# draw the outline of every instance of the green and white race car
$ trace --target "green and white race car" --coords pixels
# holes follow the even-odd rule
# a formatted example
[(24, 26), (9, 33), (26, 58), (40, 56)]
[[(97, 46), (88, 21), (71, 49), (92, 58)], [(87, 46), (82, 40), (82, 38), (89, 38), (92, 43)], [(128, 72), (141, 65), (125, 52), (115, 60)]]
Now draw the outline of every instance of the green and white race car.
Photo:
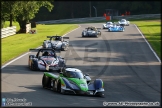
[(52, 73), (48, 72), (44, 72), (44, 74), (42, 80), (42, 84), (43, 88), (53, 89), (51, 90), (64, 94), (78, 94), (89, 95), (102, 96), (100, 97), (104, 96), (104, 85), (102, 80), (101, 79), (97, 79), (92, 82), (91, 79), (88, 74), (83, 75), (82, 71), (76, 68), (67, 68), (61, 71), (59, 75), (56, 75)]

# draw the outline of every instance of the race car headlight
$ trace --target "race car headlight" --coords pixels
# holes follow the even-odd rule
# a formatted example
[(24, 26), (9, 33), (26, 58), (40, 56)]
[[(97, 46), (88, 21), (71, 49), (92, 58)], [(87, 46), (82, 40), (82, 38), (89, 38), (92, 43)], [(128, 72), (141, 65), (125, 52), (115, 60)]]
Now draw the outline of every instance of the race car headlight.
[(87, 88), (87, 84), (80, 84), (81, 87), (86, 88)]

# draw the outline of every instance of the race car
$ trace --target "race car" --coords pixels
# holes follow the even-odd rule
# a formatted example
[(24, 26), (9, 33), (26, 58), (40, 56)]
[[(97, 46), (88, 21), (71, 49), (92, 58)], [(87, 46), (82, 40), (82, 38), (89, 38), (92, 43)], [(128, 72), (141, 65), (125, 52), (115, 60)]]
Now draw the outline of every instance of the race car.
[[(63, 51), (68, 50), (69, 44), (69, 40), (68, 42), (69, 37), (55, 36), (48, 36), (46, 37), (50, 39), (48, 40), (44, 40), (43, 45), (42, 44), (43, 48), (53, 48), (55, 50), (59, 50)], [(66, 39), (68, 40), (65, 40)]]
[(50, 48), (42, 48), (40, 49), (28, 49), (32, 52), (37, 52), (36, 55), (29, 55), (28, 64), (29, 68), (34, 71), (40, 70), (41, 71), (56, 71), (60, 72), (61, 69), (66, 67), (66, 66), (64, 58), (60, 58), (62, 57), (56, 55), (56, 51), (54, 49)]
[(101, 31), (99, 30), (102, 28), (91, 27), (93, 26), (89, 27), (82, 31), (82, 37), (97, 37), (101, 35)]
[(108, 29), (108, 28), (113, 26), (113, 23), (111, 22), (105, 22), (107, 23), (103, 24), (103, 29)]
[(42, 78), (42, 84), (43, 88), (51, 89), (52, 90), (58, 92), (62, 94), (70, 94), (87, 95), (102, 96), (100, 97), (104, 96), (104, 85), (102, 80), (100, 79), (96, 79), (93, 81), (91, 81), (91, 77), (90, 79), (89, 74), (82, 74), (84, 73), (80, 70), (76, 68), (72, 68), (68, 67), (70, 68), (63, 69), (58, 76), (52, 73), (48, 72), (44, 72), (44, 74)]
[(122, 20), (118, 21), (118, 24), (122, 26), (129, 26), (130, 22), (125, 19), (120, 19)]
[(118, 31), (123, 32), (125, 30), (124, 26), (122, 26), (114, 24), (113, 26), (108, 28), (108, 31), (111, 32), (117, 32)]

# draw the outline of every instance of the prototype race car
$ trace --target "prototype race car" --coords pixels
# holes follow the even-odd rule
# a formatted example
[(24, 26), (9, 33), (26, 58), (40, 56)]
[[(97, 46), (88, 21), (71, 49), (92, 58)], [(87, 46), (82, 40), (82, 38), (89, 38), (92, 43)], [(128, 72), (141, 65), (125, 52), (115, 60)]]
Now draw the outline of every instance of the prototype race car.
[(68, 50), (69, 45), (69, 41), (64, 39), (69, 39), (69, 37), (55, 36), (48, 36), (46, 37), (50, 39), (48, 40), (44, 40), (43, 45), (42, 44), (43, 48), (53, 48), (55, 50), (59, 50), (63, 51)]
[(118, 24), (122, 26), (129, 26), (130, 22), (125, 19), (120, 19), (122, 20), (118, 21)]
[(37, 54), (35, 55), (29, 55), (28, 65), (31, 70), (35, 71), (39, 70), (46, 71), (59, 71), (59, 73), (61, 69), (66, 67), (65, 61), (63, 57), (62, 59), (61, 57), (56, 55), (56, 51), (54, 49), (50, 48), (43, 48), (41, 49), (30, 49), (30, 51), (36, 52), (37, 50)]
[(101, 31), (99, 30), (102, 28), (91, 27), (93, 26), (89, 27), (84, 30), (83, 29), (82, 36), (83, 37), (87, 37), (85, 36), (92, 37), (97, 37), (101, 35)]
[(123, 32), (125, 30), (124, 26), (122, 26), (114, 24), (113, 26), (108, 28), (108, 31), (111, 32), (119, 32), (117, 31)]
[(106, 29), (113, 26), (113, 23), (111, 22), (105, 22), (107, 23), (103, 24), (103, 29)]
[(91, 79), (88, 74), (83, 74), (82, 71), (76, 68), (67, 68), (62, 70), (59, 75), (56, 75), (52, 73), (46, 72), (44, 72), (44, 74), (42, 78), (42, 84), (43, 88), (53, 89), (51, 90), (64, 94), (76, 94), (85, 95), (89, 95), (102, 96), (100, 97), (104, 96), (104, 92), (103, 94), (104, 90), (105, 92), (103, 82), (101, 79), (97, 79), (92, 82)]

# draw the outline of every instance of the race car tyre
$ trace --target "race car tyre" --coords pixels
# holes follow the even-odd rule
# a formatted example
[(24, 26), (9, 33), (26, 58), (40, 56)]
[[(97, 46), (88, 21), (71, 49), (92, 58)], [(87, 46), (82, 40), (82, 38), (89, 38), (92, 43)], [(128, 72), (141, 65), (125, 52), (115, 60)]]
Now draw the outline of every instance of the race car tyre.
[(33, 62), (31, 64), (31, 70), (35, 71), (38, 70), (38, 65), (37, 61), (33, 60)]
[(51, 81), (53, 82), (53, 86), (52, 87), (53, 91), (57, 91), (57, 89), (55, 87), (55, 80)]
[[(29, 55), (29, 59), (34, 58), (36, 56), (34, 55)], [(30, 68), (30, 60), (28, 60), (28, 65)]]
[(65, 47), (64, 49), (61, 45), (61, 51), (65, 51)]
[(104, 93), (100, 92), (98, 92), (94, 95), (101, 97), (104, 97)]
[(44, 42), (43, 44), (43, 48), (48, 48), (48, 44)]
[(65, 95), (67, 93), (62, 89), (61, 88), (61, 81), (59, 80), (57, 84), (57, 92), (58, 92)]
[(57, 92), (61, 93), (61, 81), (59, 80), (57, 84)]
[(50, 84), (50, 78), (44, 75), (43, 74), (42, 83), (43, 88), (48, 88)]

